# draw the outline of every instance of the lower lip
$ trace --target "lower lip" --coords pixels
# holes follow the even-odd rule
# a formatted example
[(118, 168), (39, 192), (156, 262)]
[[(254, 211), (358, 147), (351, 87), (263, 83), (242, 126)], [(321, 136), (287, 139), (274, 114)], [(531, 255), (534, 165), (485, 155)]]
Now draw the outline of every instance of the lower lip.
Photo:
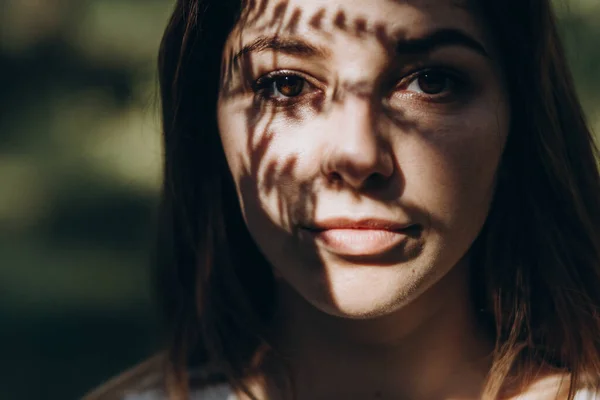
[(330, 251), (336, 254), (344, 256), (373, 256), (385, 253), (402, 243), (408, 236), (407, 232), (401, 231), (380, 230), (366, 229), (329, 229), (320, 231), (309, 231), (312, 237)]

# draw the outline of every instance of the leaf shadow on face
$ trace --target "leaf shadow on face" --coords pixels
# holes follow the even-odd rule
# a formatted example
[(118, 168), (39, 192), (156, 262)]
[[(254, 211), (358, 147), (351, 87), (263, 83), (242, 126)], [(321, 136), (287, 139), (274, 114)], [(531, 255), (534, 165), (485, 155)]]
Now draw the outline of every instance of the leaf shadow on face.
[[(243, 210), (247, 218), (261, 222), (260, 230), (274, 236), (279, 235), (298, 237), (299, 223), (314, 220), (319, 201), (319, 193), (325, 189), (331, 193), (337, 192), (344, 196), (351, 196), (358, 200), (365, 198), (386, 203), (392, 207), (402, 191), (403, 182), (392, 183), (398, 186), (391, 198), (383, 196), (380, 187), (390, 182), (377, 183), (374, 176), (372, 187), (367, 185), (361, 190), (352, 189), (338, 182), (330, 182), (323, 176), (299, 179), (297, 172), (299, 160), (297, 155), (290, 155), (284, 159), (269, 157), (269, 152), (276, 134), (273, 126), (276, 119), (283, 118), (293, 124), (304, 118), (292, 107), (275, 110), (251, 92), (250, 84), (253, 80), (254, 61), (252, 52), (236, 57), (235, 51), (243, 47), (244, 30), (265, 31), (275, 36), (296, 34), (300, 28), (306, 28), (328, 37), (341, 33), (357, 41), (375, 40), (392, 58), (397, 40), (405, 37), (406, 32), (401, 31), (389, 32), (384, 22), (372, 23), (363, 17), (350, 18), (342, 8), (330, 15), (324, 7), (309, 14), (299, 6), (291, 6), (288, 1), (282, 1), (271, 7), (268, 0), (247, 0), (238, 28), (224, 57), (220, 90), (220, 102), (248, 102), (244, 109), (246, 137), (245, 154), (239, 154), (238, 164), (243, 166), (238, 178), (239, 189), (244, 205), (255, 204), (260, 206)], [(352, 96), (373, 102), (377, 98), (370, 83), (357, 81), (336, 82), (336, 88), (330, 102), (315, 98), (310, 104), (314, 117), (328, 112), (330, 107), (343, 105), (346, 100)], [(316, 244), (303, 242), (303, 251), (312, 253), (310, 270), (318, 271), (319, 280), (328, 284), (329, 304), (335, 304), (330, 282)], [(390, 122), (406, 134), (421, 132), (425, 129), (399, 109), (385, 112)], [(267, 211), (261, 207), (261, 200), (266, 196), (275, 196), (277, 200), (277, 211), (281, 221), (274, 221)], [(399, 166), (395, 165), (394, 180), (403, 181)], [(274, 51), (271, 62), (273, 66), (278, 66), (278, 55)], [(417, 208), (407, 211), (414, 215), (423, 215)], [(403, 260), (394, 260), (395, 264)]]

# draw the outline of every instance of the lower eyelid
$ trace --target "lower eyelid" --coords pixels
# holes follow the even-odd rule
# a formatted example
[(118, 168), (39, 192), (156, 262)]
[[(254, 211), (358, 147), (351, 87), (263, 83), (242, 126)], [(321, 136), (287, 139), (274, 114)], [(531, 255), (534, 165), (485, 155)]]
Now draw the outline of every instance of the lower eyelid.
[(459, 86), (443, 93), (431, 95), (414, 91), (410, 91), (403, 89), (395, 89), (385, 101), (385, 106), (395, 110), (401, 105), (397, 102), (410, 101), (408, 102), (414, 101), (424, 103), (439, 104), (440, 106), (454, 104), (458, 105), (459, 104), (468, 102), (468, 101), (475, 90), (468, 84), (459, 84)]

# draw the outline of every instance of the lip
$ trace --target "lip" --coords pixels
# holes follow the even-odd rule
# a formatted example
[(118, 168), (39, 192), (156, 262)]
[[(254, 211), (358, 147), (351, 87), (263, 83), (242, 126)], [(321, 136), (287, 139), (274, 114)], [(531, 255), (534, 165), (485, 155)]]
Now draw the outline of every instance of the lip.
[(361, 257), (371, 257), (385, 254), (398, 247), (404, 243), (420, 229), (419, 225), (408, 223), (398, 223), (390, 220), (372, 219), (353, 220), (344, 218), (338, 218), (318, 222), (305, 229), (316, 242), (330, 252), (340, 256)]

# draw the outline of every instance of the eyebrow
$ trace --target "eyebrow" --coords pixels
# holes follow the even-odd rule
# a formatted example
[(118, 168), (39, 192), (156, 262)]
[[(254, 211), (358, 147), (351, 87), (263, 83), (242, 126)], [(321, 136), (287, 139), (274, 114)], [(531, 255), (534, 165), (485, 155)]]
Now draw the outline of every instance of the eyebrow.
[(450, 28), (447, 28), (434, 31), (424, 37), (412, 39), (400, 39), (395, 46), (397, 55), (417, 55), (429, 53), (440, 47), (449, 46), (462, 46), (471, 49), (487, 58), (491, 58), (489, 54), (481, 43), (469, 35), (459, 30)]
[(326, 57), (330, 55), (331, 51), (327, 48), (315, 45), (298, 38), (288, 38), (277, 36), (269, 36), (271, 37), (260, 36), (249, 44), (244, 46), (234, 57), (233, 60), (236, 61), (240, 58), (252, 52), (259, 52), (267, 50), (274, 50), (286, 54), (307, 57)]
[[(478, 41), (467, 34), (457, 29), (449, 28), (435, 30), (423, 37), (411, 39), (400, 39), (394, 45), (397, 55), (416, 55), (425, 54), (431, 52), (439, 47), (459, 45), (471, 49), (487, 58), (491, 58), (483, 45)], [(328, 57), (332, 52), (327, 48), (316, 45), (299, 38), (274, 36), (260, 36), (250, 43), (244, 46), (240, 51), (236, 53), (233, 59), (234, 62), (244, 56), (253, 52), (259, 52), (267, 50), (272, 50), (286, 54), (304, 57)]]

